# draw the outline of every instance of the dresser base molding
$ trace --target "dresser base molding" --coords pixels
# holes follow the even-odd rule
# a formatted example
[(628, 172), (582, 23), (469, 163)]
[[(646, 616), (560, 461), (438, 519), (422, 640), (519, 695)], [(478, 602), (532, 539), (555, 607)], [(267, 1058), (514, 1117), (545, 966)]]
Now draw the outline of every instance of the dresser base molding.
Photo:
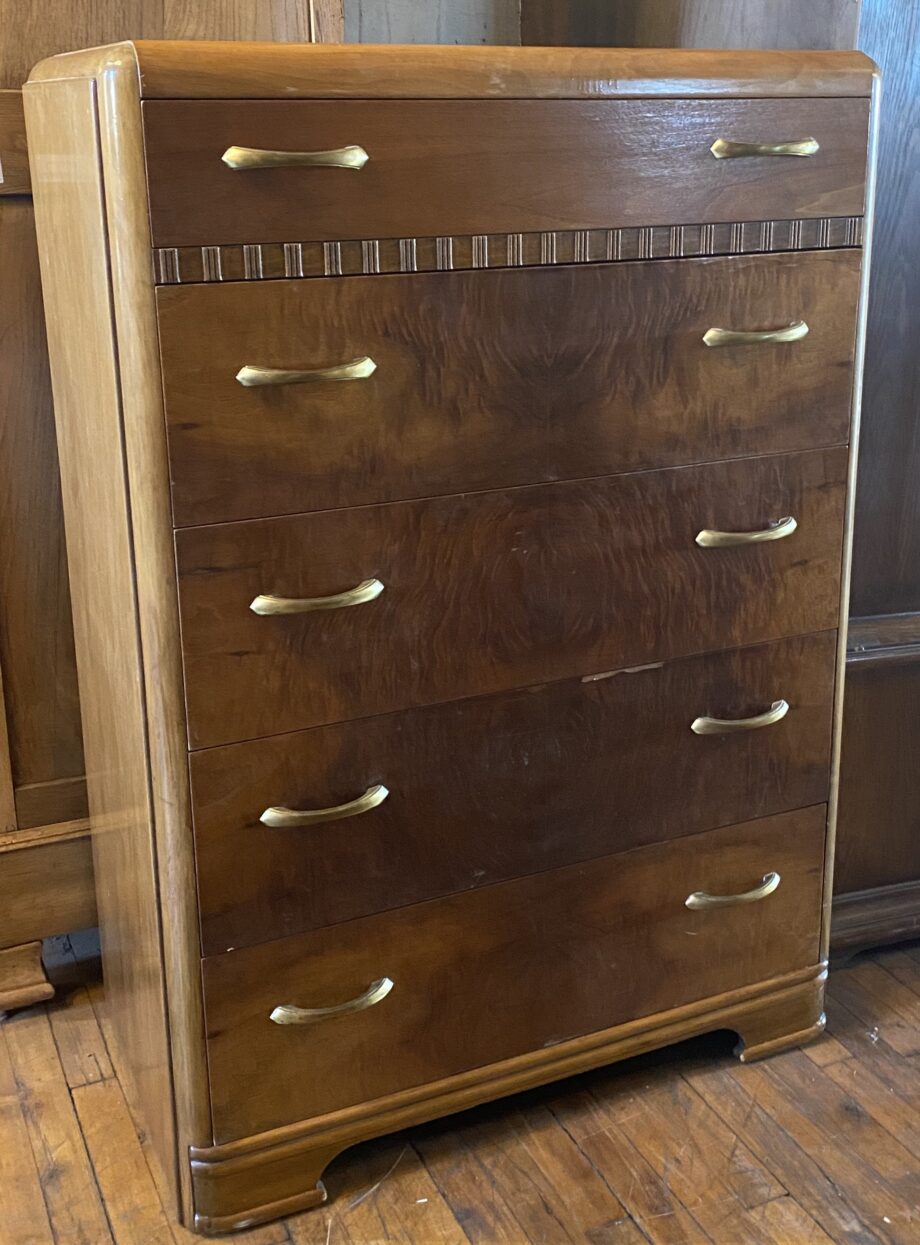
[(722, 1028), (738, 1033), (736, 1053), (746, 1063), (805, 1043), (818, 1036), (824, 1027), (823, 1000), (826, 966), (821, 964), (763, 982), (525, 1055), (311, 1120), (218, 1146), (190, 1148), (196, 1230), (209, 1235), (239, 1230), (321, 1204), (328, 1196), (320, 1178), (326, 1166), (342, 1151), (356, 1143)]

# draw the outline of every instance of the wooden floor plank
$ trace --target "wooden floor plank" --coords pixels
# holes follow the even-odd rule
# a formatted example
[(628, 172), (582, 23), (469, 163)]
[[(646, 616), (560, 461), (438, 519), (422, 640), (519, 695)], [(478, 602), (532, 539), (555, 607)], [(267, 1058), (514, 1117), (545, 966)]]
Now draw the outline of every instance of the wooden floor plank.
[(872, 1031), (900, 1055), (909, 1056), (920, 1054), (920, 998), (908, 987), (902, 984), (873, 959), (858, 962), (837, 972), (833, 978), (832, 993)]
[(749, 1213), (750, 1220), (778, 1245), (835, 1245), (834, 1241), (804, 1210), (792, 1197), (784, 1196), (752, 1209)]
[(713, 1240), (675, 1195), (668, 1181), (662, 1178), (615, 1125), (610, 1124), (596, 1098), (589, 1089), (580, 1088), (553, 1101), (552, 1110), (597, 1170), (603, 1176), (652, 1245), (702, 1245)]
[(754, 1245), (769, 1245), (774, 1239), (768, 1225), (759, 1223), (747, 1211), (782, 1196), (787, 1190), (756, 1159), (740, 1139), (687, 1083), (676, 1077), (661, 1085), (648, 1085), (645, 1075), (624, 1078), (614, 1093), (594, 1091), (602, 1115), (623, 1133), (714, 1241), (720, 1242), (730, 1237)]
[[(79, 1087), (73, 1091), (73, 1100), (104, 1199), (116, 1245), (189, 1245), (202, 1240), (171, 1220), (164, 1208), (129, 1112), (120, 1084), (114, 1078)], [(292, 1239), (284, 1223), (235, 1235), (234, 1240), (242, 1245), (285, 1245)]]
[[(759, 1065), (743, 1069), (742, 1077), (733, 1063), (701, 1060), (688, 1062), (683, 1071), (684, 1076), (706, 1099), (729, 1126), (735, 1130), (803, 1208), (838, 1245), (876, 1245), (893, 1237), (871, 1232), (866, 1226), (860, 1202), (849, 1182), (853, 1175), (852, 1165), (837, 1163), (834, 1148), (815, 1144), (814, 1130), (806, 1130), (798, 1136), (794, 1119), (784, 1122), (774, 1104), (772, 1087), (759, 1076)], [(873, 1208), (868, 1212), (871, 1218), (881, 1217)], [(861, 1171), (856, 1190), (863, 1181)]]
[(434, 1183), (418, 1154), (403, 1136), (382, 1140), (346, 1153), (330, 1168), (325, 1179), (332, 1201), (320, 1210), (307, 1212), (289, 1221), (288, 1227), (293, 1245), (382, 1245), (389, 1242), (425, 1242), (431, 1245), (468, 1245), (466, 1237)]
[(0, 1032), (0, 1196), (2, 1200), (2, 1232), (13, 1245), (54, 1245), (52, 1232), (28, 1131), (22, 1112), (18, 1090), (5, 1041)]
[(116, 1245), (135, 1245), (140, 1240), (146, 1245), (175, 1245), (176, 1238), (164, 1211), (146, 1163), (119, 1084), (114, 1080), (103, 1080), (74, 1089), (73, 1098), (82, 1130), (105, 1203)]
[(803, 1048), (807, 1057), (820, 1068), (850, 1058), (851, 1054), (844, 1045), (829, 1033), (825, 1032), (819, 1040)]
[[(530, 1217), (528, 1204), (513, 1206), (503, 1182), (496, 1180), (486, 1147), (477, 1148), (474, 1126), (467, 1123), (454, 1129), (441, 1127), (424, 1128), (413, 1133), (414, 1143), (428, 1171), (469, 1241), (477, 1245), (516, 1245), (529, 1239), (524, 1225)], [(545, 1227), (559, 1228), (551, 1212), (543, 1217)], [(566, 1234), (559, 1236), (560, 1245), (572, 1239)]]
[(70, 937), (59, 937), (46, 941), (44, 957), (46, 967), (57, 988), (54, 1005), (48, 1009), (50, 1023), (67, 1083), (72, 1088), (112, 1077), (114, 1073), (104, 1038), (84, 979), (87, 965), (77, 959)]
[(57, 1052), (45, 1007), (15, 1014), (4, 1022), (3, 1031), (53, 1230), (56, 1245), (111, 1245), (112, 1238), (82, 1134)]

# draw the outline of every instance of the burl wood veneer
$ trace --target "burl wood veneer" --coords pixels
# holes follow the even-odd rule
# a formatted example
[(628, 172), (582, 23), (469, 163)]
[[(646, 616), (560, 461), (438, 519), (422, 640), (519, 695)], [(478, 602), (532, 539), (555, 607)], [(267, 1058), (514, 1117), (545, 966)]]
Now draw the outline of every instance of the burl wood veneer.
[(106, 965), (122, 1055), (184, 1220), (212, 1233), (320, 1203), (324, 1165), (354, 1141), (713, 1028), (734, 1028), (745, 1060), (804, 1041), (821, 1030), (839, 743), (842, 609), (847, 592), (871, 160), (873, 66), (859, 55), (139, 44), (53, 58), (34, 71), (27, 98), (57, 408)]

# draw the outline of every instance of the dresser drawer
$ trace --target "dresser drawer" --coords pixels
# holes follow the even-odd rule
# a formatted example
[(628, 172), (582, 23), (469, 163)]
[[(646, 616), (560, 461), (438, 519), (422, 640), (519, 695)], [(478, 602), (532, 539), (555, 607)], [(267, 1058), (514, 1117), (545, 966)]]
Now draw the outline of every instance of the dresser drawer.
[[(214, 1128), (219, 1143), (479, 1067), (791, 971), (817, 961), (826, 810), (820, 806), (527, 878), (206, 959), (203, 966)], [(273, 1024), (268, 1017), (279, 1004), (318, 1009), (343, 1004), (386, 976), (395, 984), (384, 999), (366, 1009), (304, 1025)], [(688, 911), (685, 900), (696, 891), (722, 896), (751, 891), (773, 870), (781, 876), (779, 887), (758, 902)]]
[[(844, 251), (473, 272), (160, 288), (158, 303), (175, 520), (181, 526), (605, 474), (843, 443), (849, 426), (860, 252)], [(804, 320), (810, 331), (798, 341), (709, 348), (702, 339), (711, 326), (753, 330), (789, 325)], [(304, 383), (243, 386), (235, 378), (244, 365), (303, 371)], [(316, 381), (314, 369), (366, 357), (377, 365), (372, 374), (353, 381)]]
[[(191, 746), (203, 747), (447, 700), (837, 627), (847, 451), (843, 448), (689, 468), (181, 530), (176, 541)], [(695, 539), (703, 529), (748, 533), (792, 516), (798, 529), (781, 540), (727, 547), (701, 547)], [(342, 607), (266, 615), (249, 608), (298, 610), (315, 603)]]
[[(204, 954), (211, 954), (701, 831), (827, 800), (836, 632), (622, 672), (596, 681), (573, 680), (194, 753), (191, 760), (197, 866)], [(758, 720), (781, 697), (791, 706), (784, 718), (762, 728), (700, 735), (690, 728), (701, 716)], [(312, 817), (285, 816), (283, 809), (312, 811)]]
[[(148, 101), (142, 105), (154, 246), (459, 235), (862, 214), (869, 104), (864, 98), (719, 100), (536, 100)], [(319, 167), (231, 168), (221, 159), (230, 147), (303, 153), (358, 146), (369, 156), (363, 168)], [(781, 144), (813, 137), (820, 149), (807, 158), (765, 155), (716, 160), (710, 149), (718, 139), (742, 143)]]

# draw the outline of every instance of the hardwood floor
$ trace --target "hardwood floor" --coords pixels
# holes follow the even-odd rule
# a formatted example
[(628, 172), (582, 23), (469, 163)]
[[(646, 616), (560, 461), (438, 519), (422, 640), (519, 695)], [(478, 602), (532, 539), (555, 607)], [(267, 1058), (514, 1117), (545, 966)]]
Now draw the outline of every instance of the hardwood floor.
[[(832, 971), (827, 1035), (809, 1048), (746, 1067), (733, 1060), (729, 1036), (715, 1035), (358, 1147), (342, 1156), (327, 1172), (330, 1206), (230, 1238), (244, 1245), (563, 1245), (573, 1241), (596, 1245), (827, 1245), (916, 1245), (920, 1240), (920, 942), (864, 955)], [(102, 987), (77, 943), (57, 939), (51, 949), (60, 992), (56, 1001), (11, 1015), (0, 1028), (0, 1245), (191, 1245), (197, 1238), (168, 1220), (151, 1175), (146, 1146), (133, 1127), (106, 1048)]]

